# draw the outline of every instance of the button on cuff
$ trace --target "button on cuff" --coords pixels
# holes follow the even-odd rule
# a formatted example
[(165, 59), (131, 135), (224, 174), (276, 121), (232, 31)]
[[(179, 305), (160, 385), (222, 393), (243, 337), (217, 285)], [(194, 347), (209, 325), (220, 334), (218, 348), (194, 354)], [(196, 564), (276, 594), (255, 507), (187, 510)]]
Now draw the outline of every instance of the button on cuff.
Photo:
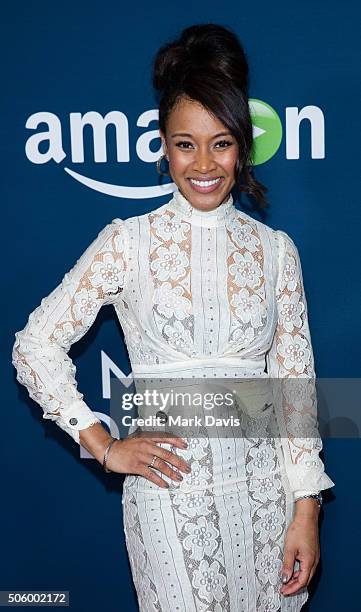
[(76, 400), (63, 409), (60, 409), (60, 414), (57, 418), (57, 422), (61, 422), (68, 429), (76, 431), (87, 428), (89, 425), (100, 421), (92, 410), (87, 405), (83, 400)]
[(62, 418), (66, 421), (69, 427), (79, 430), (85, 428), (90, 419), (95, 419), (97, 418), (93, 411), (88, 407), (86, 403), (81, 400), (76, 403), (72, 403), (69, 407), (61, 411)]
[(85, 429), (91, 425), (98, 422), (101, 423), (100, 419), (98, 419), (94, 414), (87, 419), (83, 419), (80, 427), (76, 425), (71, 426), (67, 421), (63, 419), (57, 420), (57, 424), (61, 429), (67, 433), (80, 445), (80, 441), (79, 430), (81, 429)]

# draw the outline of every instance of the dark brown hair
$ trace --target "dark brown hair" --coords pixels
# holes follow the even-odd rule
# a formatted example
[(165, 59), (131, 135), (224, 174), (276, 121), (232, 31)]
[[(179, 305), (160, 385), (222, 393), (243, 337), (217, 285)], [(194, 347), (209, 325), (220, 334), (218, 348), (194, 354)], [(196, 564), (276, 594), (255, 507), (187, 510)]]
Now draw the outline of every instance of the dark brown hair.
[(229, 28), (215, 24), (200, 24), (185, 28), (177, 39), (162, 46), (158, 51), (154, 59), (153, 70), (153, 85), (159, 97), (159, 127), (165, 134), (168, 115), (181, 97), (186, 97), (200, 103), (224, 124), (238, 142), (239, 148), (239, 157), (236, 167), (235, 179), (237, 188), (256, 200), (259, 207), (263, 209), (268, 205), (264, 194), (268, 189), (252, 176), (251, 153), (253, 141), (253, 131), (248, 100), (248, 90), (249, 68), (245, 52), (237, 36)]

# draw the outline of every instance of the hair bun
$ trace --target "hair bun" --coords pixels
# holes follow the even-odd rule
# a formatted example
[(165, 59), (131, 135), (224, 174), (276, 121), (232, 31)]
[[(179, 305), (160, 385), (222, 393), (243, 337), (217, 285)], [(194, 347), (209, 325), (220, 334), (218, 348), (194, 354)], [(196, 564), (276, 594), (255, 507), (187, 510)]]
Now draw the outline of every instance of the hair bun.
[(154, 61), (153, 78), (153, 86), (160, 93), (164, 92), (171, 83), (173, 88), (175, 82), (182, 84), (188, 75), (198, 73), (201, 80), (202, 75), (219, 74), (229, 79), (233, 85), (247, 91), (248, 83), (248, 65), (244, 51), (236, 35), (229, 29), (216, 24), (201, 24), (191, 26), (183, 30), (180, 37), (171, 43), (166, 44), (160, 48)]
[(184, 48), (174, 43), (164, 45), (160, 48), (154, 61), (153, 76), (153, 87), (160, 93), (165, 91), (169, 83), (174, 83), (181, 79), (181, 67), (184, 67), (187, 60), (187, 54)]

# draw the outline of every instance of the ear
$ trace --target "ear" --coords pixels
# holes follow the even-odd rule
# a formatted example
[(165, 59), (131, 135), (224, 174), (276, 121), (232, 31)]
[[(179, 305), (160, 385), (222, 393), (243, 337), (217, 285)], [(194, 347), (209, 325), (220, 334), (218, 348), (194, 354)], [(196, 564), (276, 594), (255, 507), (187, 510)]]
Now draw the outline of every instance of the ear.
[(165, 156), (168, 161), (168, 152), (165, 135), (164, 134), (160, 129), (159, 131), (160, 136), (162, 143), (162, 148)]

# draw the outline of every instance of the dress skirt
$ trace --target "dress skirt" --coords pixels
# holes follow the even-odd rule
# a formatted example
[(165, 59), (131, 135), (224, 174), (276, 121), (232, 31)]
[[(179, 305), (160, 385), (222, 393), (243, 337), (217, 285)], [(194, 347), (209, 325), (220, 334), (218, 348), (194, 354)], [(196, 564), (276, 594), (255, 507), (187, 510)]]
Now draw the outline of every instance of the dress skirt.
[[(276, 468), (266, 475), (262, 469), (276, 453), (270, 440), (247, 440), (243, 438), (185, 438), (190, 446), (185, 450), (159, 443), (184, 458), (193, 468), (189, 475), (182, 473), (184, 479), (179, 483), (161, 475), (170, 485), (169, 489), (163, 489), (141, 476), (126, 475), (122, 498), (125, 539), (140, 612), (275, 612), (279, 610), (293, 612), (300, 610), (308, 598), (307, 586), (297, 593), (285, 597), (280, 593), (284, 538), (286, 530), (293, 517), (294, 502), (284, 467), (277, 462)], [(245, 456), (244, 466), (238, 459)]]

